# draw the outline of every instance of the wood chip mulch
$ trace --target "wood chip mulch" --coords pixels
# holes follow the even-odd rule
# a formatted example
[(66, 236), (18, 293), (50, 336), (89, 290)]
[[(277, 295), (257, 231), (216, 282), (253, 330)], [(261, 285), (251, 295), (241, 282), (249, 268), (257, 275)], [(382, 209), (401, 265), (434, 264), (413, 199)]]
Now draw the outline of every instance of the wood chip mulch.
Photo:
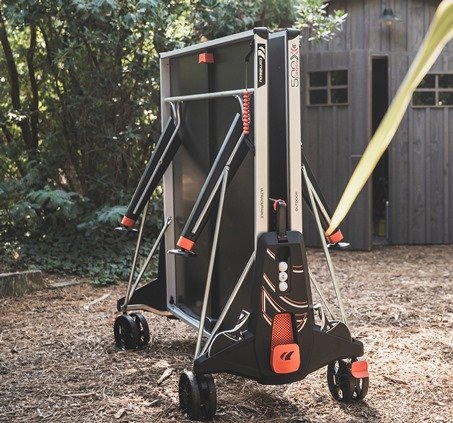
[[(252, 381), (222, 374), (215, 376), (218, 395), (218, 409), (215, 421), (222, 422), (446, 422), (453, 422), (453, 245), (445, 246), (405, 246), (379, 247), (370, 252), (334, 252), (333, 258), (354, 335), (363, 341), (371, 372), (369, 393), (364, 402), (345, 405), (335, 402), (328, 392), (324, 368), (299, 382), (283, 386), (262, 386)], [(151, 422), (189, 421), (178, 410), (177, 384), (181, 371), (190, 368), (196, 339), (196, 333), (183, 323), (145, 313), (151, 329), (151, 344), (142, 351), (119, 351), (114, 347), (112, 331), (116, 300), (124, 295), (125, 284), (95, 289), (86, 281), (81, 284), (37, 292), (21, 298), (0, 298), (0, 422), (48, 421), (53, 422)], [(325, 295), (332, 298), (321, 253), (318, 249), (309, 252), (310, 266)], [(53, 278), (53, 282), (63, 282), (65, 278)]]

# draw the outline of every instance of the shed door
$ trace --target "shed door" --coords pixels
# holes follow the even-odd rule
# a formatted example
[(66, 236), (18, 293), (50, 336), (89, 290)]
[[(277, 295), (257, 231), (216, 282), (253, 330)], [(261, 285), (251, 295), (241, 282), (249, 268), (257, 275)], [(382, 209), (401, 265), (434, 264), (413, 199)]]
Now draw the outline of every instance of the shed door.
[[(379, 161), (372, 175), (373, 203), (373, 244), (380, 244), (387, 243), (388, 239), (388, 219), (389, 185), (389, 150), (387, 149)], [(389, 97), (388, 93), (389, 89), (388, 84), (388, 57), (372, 57), (372, 130), (373, 134), (377, 129), (388, 108)]]

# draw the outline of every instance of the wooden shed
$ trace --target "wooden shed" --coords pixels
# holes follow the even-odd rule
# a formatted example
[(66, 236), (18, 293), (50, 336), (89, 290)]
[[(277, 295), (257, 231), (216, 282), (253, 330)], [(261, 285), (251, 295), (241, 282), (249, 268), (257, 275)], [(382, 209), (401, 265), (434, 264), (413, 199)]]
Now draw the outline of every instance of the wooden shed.
[[(336, 206), (349, 178), (403, 79), (420, 45), (440, 1), (426, 0), (330, 0), (327, 10), (342, 9), (349, 13), (343, 29), (329, 42), (309, 42), (307, 33), (302, 42), (303, 85), (303, 140), (305, 152), (332, 208)], [(370, 250), (375, 242), (387, 242), (391, 244), (414, 244), (453, 243), (453, 42), (450, 42), (416, 92), (393, 141), (357, 200), (343, 226), (343, 231), (354, 249)]]

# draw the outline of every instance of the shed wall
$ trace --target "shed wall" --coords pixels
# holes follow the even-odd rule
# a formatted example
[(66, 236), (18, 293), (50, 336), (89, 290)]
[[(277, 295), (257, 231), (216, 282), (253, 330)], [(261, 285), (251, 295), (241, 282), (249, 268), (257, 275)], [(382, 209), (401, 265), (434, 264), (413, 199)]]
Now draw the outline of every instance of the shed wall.
[[(376, 56), (389, 58), (389, 100), (394, 97), (423, 39), (440, 1), (404, 0), (332, 0), (328, 6), (332, 9), (342, 8), (349, 14), (343, 30), (328, 42), (308, 42), (309, 34), (305, 33), (302, 44), (305, 83), (303, 87), (303, 135), (304, 147), (328, 201), (334, 209), (348, 180), (371, 137), (371, 59)], [(410, 106), (389, 148), (390, 167), (389, 172), (389, 242), (396, 244), (453, 243), (453, 108), (414, 108)], [(307, 72), (334, 69), (349, 69), (349, 106), (306, 106)], [(372, 240), (371, 186), (367, 184), (353, 208), (343, 226), (346, 237), (351, 241), (353, 248), (370, 249)], [(453, 42), (449, 42), (430, 73), (453, 73)], [(403, 20), (389, 27), (385, 26), (379, 19), (385, 7), (390, 7)], [(307, 237), (311, 243), (316, 243), (310, 232)]]
[[(303, 88), (302, 97), (303, 116), (302, 121), (302, 131), (304, 151), (328, 203), (333, 207), (337, 204), (344, 188), (352, 172), (361, 156), (370, 137), (371, 119), (369, 108), (370, 73), (362, 71), (369, 68), (368, 63), (369, 56), (367, 51), (355, 51), (346, 53), (306, 53), (302, 55), (302, 62), (305, 69), (303, 87), (308, 86), (308, 72), (322, 70), (349, 69), (349, 104), (333, 106), (307, 106), (307, 91)], [(347, 219), (342, 226), (347, 239), (355, 249), (371, 249), (371, 187), (368, 183), (357, 200)], [(313, 220), (306, 211), (305, 218), (308, 240), (311, 245), (318, 245), (319, 242)]]
[[(453, 107), (431, 107), (421, 108), (409, 106), (402, 123), (390, 146), (390, 242), (396, 244), (447, 243), (453, 243)], [(389, 56), (391, 98), (394, 96), (414, 56), (413, 54), (393, 54)], [(436, 62), (430, 73), (453, 73), (453, 56), (446, 54)]]

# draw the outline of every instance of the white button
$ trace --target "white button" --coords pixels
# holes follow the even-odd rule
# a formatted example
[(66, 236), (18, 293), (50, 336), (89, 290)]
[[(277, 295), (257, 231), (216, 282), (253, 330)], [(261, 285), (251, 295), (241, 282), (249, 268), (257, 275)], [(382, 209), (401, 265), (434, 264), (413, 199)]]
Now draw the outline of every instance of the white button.
[(280, 261), (278, 267), (279, 267), (279, 271), (282, 272), (286, 272), (288, 268), (288, 264), (286, 262), (282, 261)]
[(285, 282), (280, 282), (279, 285), (279, 290), (282, 291), (286, 291), (288, 288), (288, 284)]
[(285, 272), (280, 272), (279, 275), (279, 281), (281, 282), (285, 282), (288, 278), (288, 274)]

